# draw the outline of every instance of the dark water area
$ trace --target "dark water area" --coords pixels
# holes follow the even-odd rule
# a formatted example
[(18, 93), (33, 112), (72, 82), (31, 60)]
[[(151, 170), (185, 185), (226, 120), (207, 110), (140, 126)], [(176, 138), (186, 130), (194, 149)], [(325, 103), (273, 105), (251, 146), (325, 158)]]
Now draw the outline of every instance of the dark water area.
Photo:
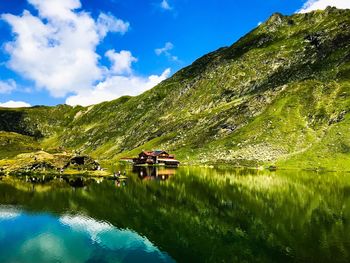
[(127, 179), (76, 178), (60, 178), (0, 177), (0, 262), (350, 262), (350, 173), (323, 173), (304, 171), (262, 171), (242, 169), (188, 167), (172, 168), (135, 168), (125, 166), (116, 168), (127, 174)]

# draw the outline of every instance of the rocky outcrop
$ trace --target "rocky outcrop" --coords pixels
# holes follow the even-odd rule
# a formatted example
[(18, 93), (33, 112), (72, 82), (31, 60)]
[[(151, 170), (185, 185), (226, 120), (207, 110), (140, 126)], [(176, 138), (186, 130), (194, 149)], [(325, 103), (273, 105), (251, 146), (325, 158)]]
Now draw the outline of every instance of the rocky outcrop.
[(0, 161), (0, 165), (3, 172), (62, 172), (66, 169), (74, 169), (82, 171), (94, 171), (98, 170), (100, 166), (98, 162), (86, 155), (82, 156), (78, 155), (74, 155), (67, 153), (61, 153), (51, 154), (44, 151), (40, 151), (38, 152), (21, 154), (12, 159)]

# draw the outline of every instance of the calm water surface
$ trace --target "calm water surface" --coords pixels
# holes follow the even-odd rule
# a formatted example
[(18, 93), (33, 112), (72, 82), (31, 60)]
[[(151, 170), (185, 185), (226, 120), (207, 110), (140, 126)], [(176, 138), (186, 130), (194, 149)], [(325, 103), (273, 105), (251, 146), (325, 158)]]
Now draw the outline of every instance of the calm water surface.
[(177, 169), (132, 169), (128, 167), (117, 167), (122, 171), (126, 170), (128, 179), (120, 181), (95, 179), (85, 179), (79, 176), (73, 179), (40, 177), (33, 183), (29, 177), (1, 178), (0, 183), (0, 262), (350, 262), (350, 173), (323, 173), (299, 171), (259, 171), (243, 169), (193, 168), (182, 167)]

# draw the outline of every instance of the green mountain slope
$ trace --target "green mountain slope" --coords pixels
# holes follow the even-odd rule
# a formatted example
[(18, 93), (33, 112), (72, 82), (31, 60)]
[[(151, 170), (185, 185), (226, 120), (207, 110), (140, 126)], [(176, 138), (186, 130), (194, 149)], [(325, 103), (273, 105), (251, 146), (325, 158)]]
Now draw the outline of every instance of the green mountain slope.
[(29, 136), (22, 135), (17, 133), (7, 132), (0, 131), (0, 159), (6, 158), (10, 158), (14, 157), (18, 154), (20, 153), (31, 152), (35, 151), (40, 150), (40, 145), (38, 141), (33, 138)]
[(349, 117), (350, 97), (350, 10), (338, 10), (334, 8), (287, 17), (275, 13), (270, 19), (229, 47), (222, 48), (199, 59), (156, 87), (136, 97), (125, 97), (85, 108), (64, 106), (9, 110), (0, 109), (0, 130), (32, 136), (39, 140), (43, 148), (62, 147), (81, 150), (98, 158), (109, 160), (132, 155), (143, 149), (163, 148), (176, 153), (179, 159), (188, 163), (225, 163), (245, 165), (276, 164), (283, 167), (343, 169), (350, 170), (350, 121)]

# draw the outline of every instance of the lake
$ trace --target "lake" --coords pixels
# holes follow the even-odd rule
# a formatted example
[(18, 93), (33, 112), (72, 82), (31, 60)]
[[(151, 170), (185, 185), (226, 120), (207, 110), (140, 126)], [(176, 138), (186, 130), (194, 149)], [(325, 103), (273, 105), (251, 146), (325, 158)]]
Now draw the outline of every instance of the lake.
[(127, 175), (127, 180), (88, 179), (78, 176), (71, 178), (38, 177), (34, 179), (29, 176), (1, 177), (0, 184), (0, 262), (350, 262), (350, 173), (325, 173), (306, 171), (262, 171), (245, 169), (182, 167), (177, 169), (163, 168), (134, 168), (127, 166), (116, 167)]

